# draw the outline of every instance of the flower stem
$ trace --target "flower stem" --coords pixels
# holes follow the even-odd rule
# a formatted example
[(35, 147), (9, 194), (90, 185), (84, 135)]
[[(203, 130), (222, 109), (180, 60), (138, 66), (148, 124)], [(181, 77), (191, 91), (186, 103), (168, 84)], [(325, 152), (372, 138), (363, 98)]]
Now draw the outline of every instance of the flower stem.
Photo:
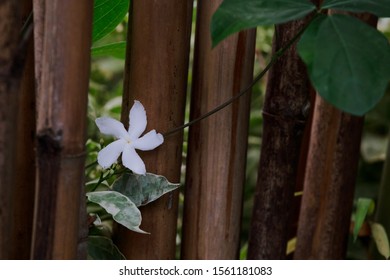
[(97, 165), (98, 161), (97, 160), (85, 166), (85, 169), (88, 169), (96, 165)]

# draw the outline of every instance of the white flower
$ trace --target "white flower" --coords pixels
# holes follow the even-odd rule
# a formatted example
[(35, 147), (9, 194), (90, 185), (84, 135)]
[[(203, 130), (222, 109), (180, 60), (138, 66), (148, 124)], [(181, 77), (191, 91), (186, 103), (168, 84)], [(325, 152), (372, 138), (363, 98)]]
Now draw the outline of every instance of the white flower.
[(152, 130), (141, 137), (141, 134), (145, 131), (147, 123), (147, 119), (145, 110), (143, 106), (139, 101), (135, 101), (133, 106), (130, 111), (129, 116), (129, 128), (127, 132), (122, 123), (112, 118), (106, 117), (97, 118), (95, 122), (102, 134), (111, 135), (119, 139), (111, 143), (101, 150), (98, 155), (98, 162), (103, 168), (107, 168), (113, 164), (122, 152), (122, 161), (123, 165), (138, 174), (145, 174), (146, 172), (145, 164), (135, 150), (136, 149), (144, 151), (151, 150), (161, 145), (164, 141), (162, 134), (158, 133), (154, 130)]

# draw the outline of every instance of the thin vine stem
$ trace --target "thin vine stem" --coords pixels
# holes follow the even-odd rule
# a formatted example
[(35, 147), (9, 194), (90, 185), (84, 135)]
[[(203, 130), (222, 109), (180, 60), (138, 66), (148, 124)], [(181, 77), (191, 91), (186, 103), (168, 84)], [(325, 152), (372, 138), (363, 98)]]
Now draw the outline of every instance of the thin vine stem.
[(97, 160), (85, 166), (85, 169), (88, 169), (98, 164), (98, 161)]
[(223, 109), (237, 100), (244, 95), (249, 92), (249, 91), (267, 72), (277, 61), (281, 57), (299, 38), (310, 24), (319, 14), (318, 11), (299, 32), (283, 47), (274, 53), (269, 63), (265, 67), (259, 74), (255, 76), (251, 83), (244, 89), (223, 103), (216, 107), (210, 111), (199, 117), (167, 132), (163, 133), (163, 136), (166, 137), (182, 130), (183, 129), (201, 121), (202, 120), (214, 114)]
[[(120, 170), (116, 170), (114, 169), (116, 168), (112, 169), (105, 175), (104, 176), (104, 172), (101, 173), (98, 181), (93, 187), (90, 191), (91, 192), (95, 191), (103, 182), (116, 175), (118, 175), (122, 174), (126, 172), (126, 169), (124, 168), (118, 169)], [(114, 172), (111, 172), (112, 171)]]
[(25, 21), (22, 27), (20, 32), (22, 35), (23, 36), (27, 33), (29, 28), (32, 26), (33, 22), (33, 12), (30, 12)]

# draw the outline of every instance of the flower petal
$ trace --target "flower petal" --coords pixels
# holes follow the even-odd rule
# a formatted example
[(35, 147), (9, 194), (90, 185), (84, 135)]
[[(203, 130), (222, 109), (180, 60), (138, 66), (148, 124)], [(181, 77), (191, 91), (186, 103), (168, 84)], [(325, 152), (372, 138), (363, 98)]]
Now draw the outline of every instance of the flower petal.
[(111, 143), (101, 150), (98, 154), (98, 161), (99, 165), (103, 167), (105, 169), (111, 166), (117, 159), (122, 151), (123, 151), (124, 147), (127, 143), (124, 139), (120, 139)]
[(146, 172), (145, 164), (144, 163), (140, 157), (136, 152), (132, 145), (128, 144), (124, 146), (124, 148), (122, 156), (122, 162), (124, 166), (128, 168), (135, 173), (138, 174), (144, 175)]
[(129, 114), (129, 128), (128, 132), (131, 140), (134, 140), (138, 138), (144, 132), (146, 128), (147, 122), (146, 112), (143, 106), (139, 101), (135, 100)]
[(134, 148), (144, 151), (151, 150), (153, 150), (164, 142), (164, 139), (162, 134), (158, 133), (157, 134), (155, 130), (152, 130), (140, 138), (133, 141), (132, 144)]
[(128, 137), (128, 134), (122, 123), (114, 119), (107, 117), (96, 118), (95, 122), (99, 129), (102, 134), (110, 135), (114, 136), (119, 139), (120, 138), (124, 138)]

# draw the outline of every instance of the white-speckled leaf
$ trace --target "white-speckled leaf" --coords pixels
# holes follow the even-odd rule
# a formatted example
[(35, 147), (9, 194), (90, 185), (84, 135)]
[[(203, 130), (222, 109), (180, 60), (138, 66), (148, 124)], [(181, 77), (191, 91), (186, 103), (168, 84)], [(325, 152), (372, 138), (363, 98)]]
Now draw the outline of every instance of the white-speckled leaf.
[(180, 187), (180, 184), (176, 184), (170, 183), (164, 176), (157, 175), (150, 173), (146, 173), (146, 175), (128, 174), (124, 174), (115, 182), (113, 186), (113, 190), (121, 193), (126, 196), (138, 206), (141, 206), (149, 203), (157, 199), (163, 195)]
[(372, 223), (370, 224), (371, 228), (372, 236), (374, 240), (377, 247), (379, 253), (387, 259), (389, 259), (390, 255), (390, 249), (388, 237), (384, 228), (381, 224), (377, 223)]
[(141, 233), (147, 233), (139, 228), (142, 220), (141, 214), (139, 210), (135, 204), (127, 197), (119, 192), (113, 191), (99, 191), (97, 192), (90, 192), (86, 194), (90, 201), (98, 204), (105, 209), (108, 213), (112, 215), (113, 219), (124, 226), (133, 231)]

